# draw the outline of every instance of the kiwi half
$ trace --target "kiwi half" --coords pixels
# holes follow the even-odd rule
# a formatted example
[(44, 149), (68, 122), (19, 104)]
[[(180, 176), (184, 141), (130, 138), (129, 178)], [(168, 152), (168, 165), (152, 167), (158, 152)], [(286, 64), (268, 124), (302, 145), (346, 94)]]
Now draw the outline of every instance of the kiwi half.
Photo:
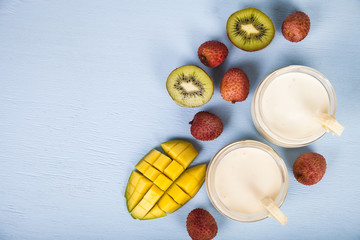
[(213, 94), (214, 88), (213, 81), (206, 72), (199, 67), (194, 65), (186, 65), (176, 69), (172, 71), (167, 79), (166, 85), (168, 93), (171, 97), (178, 105), (186, 107), (198, 107), (203, 105), (208, 102), (211, 98)]
[(265, 48), (272, 40), (274, 36), (275, 32), (275, 28), (272, 21), (269, 17), (259, 10), (255, 8), (247, 8), (236, 12), (232, 14), (229, 18), (227, 22), (227, 34), (231, 42), (237, 47), (246, 51), (256, 51)]

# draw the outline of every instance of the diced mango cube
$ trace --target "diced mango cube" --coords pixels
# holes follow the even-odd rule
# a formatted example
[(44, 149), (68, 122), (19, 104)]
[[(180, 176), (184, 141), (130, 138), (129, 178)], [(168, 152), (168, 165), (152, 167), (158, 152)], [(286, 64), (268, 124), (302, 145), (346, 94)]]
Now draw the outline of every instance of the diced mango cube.
[(152, 181), (153, 181), (159, 176), (160, 172), (161, 171), (159, 171), (148, 163), (143, 159), (135, 166), (145, 177), (146, 177)]
[(177, 144), (170, 149), (167, 153), (172, 159), (175, 159), (190, 145), (192, 144), (189, 142), (184, 141), (180, 140)]
[(169, 189), (168, 189), (166, 193), (171, 197), (178, 203), (181, 205), (183, 205), (192, 198), (177, 185), (176, 184), (172, 184)]
[[(152, 185), (151, 187), (146, 193), (141, 200), (134, 208), (131, 212), (132, 216), (136, 218), (142, 219), (150, 210), (153, 207), (163, 194), (164, 192), (155, 185)], [(133, 213), (134, 211), (134, 215)]]
[(161, 190), (166, 191), (173, 182), (167, 177), (163, 174), (161, 174), (155, 179), (154, 184), (158, 186)]
[[(148, 191), (144, 196), (143, 199), (145, 199), (151, 203), (153, 205), (159, 200), (162, 195), (163, 195), (164, 191), (163, 191), (155, 185), (152, 185), (150, 189)], [(148, 210), (150, 210), (149, 208)]]
[(140, 178), (132, 194), (126, 198), (127, 200), (127, 207), (129, 211), (130, 212), (139, 202), (143, 197), (144, 195), (150, 188), (153, 184), (153, 183), (143, 176)]
[(138, 204), (139, 205), (144, 209), (148, 211), (152, 208), (154, 204), (149, 202), (149, 201), (143, 198)]
[(131, 212), (133, 209), (140, 201), (143, 197), (145, 193), (140, 193), (136, 191), (132, 194), (132, 195), (130, 199), (127, 200), (127, 207), (129, 212)]
[(136, 191), (140, 193), (143, 193), (144, 194), (149, 190), (153, 183), (149, 180), (143, 176), (141, 177), (143, 178), (140, 178), (135, 188), (135, 192)]
[(196, 150), (192, 144), (190, 144), (187, 148), (176, 157), (176, 160), (186, 169), (190, 164), (197, 156), (198, 155), (198, 151)]
[(187, 173), (193, 176), (199, 183), (203, 181), (205, 181), (204, 180), (206, 173), (206, 164), (202, 164), (193, 167), (187, 170)]
[(190, 195), (190, 194), (197, 185), (199, 185), (199, 181), (198, 181), (191, 175), (186, 172), (188, 171), (185, 171), (176, 181), (175, 183), (188, 194)]
[(178, 176), (180, 176), (184, 169), (177, 161), (174, 160), (165, 168), (164, 173), (167, 176), (172, 180), (174, 181), (176, 180)]
[(150, 219), (158, 218), (166, 216), (166, 213), (161, 209), (159, 207), (156, 203), (154, 206), (147, 214), (143, 219), (145, 220)]
[(174, 147), (177, 143), (178, 144), (179, 141), (182, 141), (180, 140), (171, 140), (166, 142), (165, 142), (161, 144), (161, 146), (166, 154), (170, 151), (170, 149)]
[(181, 207), (181, 205), (176, 202), (166, 193), (164, 193), (164, 194), (160, 199), (157, 204), (163, 211), (168, 213), (172, 213)]
[(147, 220), (154, 219), (157, 217), (154, 215), (150, 212), (149, 212), (140, 220)]
[(148, 210), (144, 209), (141, 205), (138, 204), (131, 212), (131, 216), (136, 219), (136, 218), (141, 219), (147, 214)]
[(170, 158), (163, 154), (161, 154), (156, 160), (153, 164), (153, 166), (162, 172), (163, 172), (166, 167), (170, 164), (172, 160)]
[(151, 166), (143, 173), (144, 175), (145, 176), (152, 181), (153, 181), (161, 174), (160, 171), (159, 171), (155, 168)]
[(139, 179), (143, 177), (141, 174), (133, 170), (129, 178), (125, 193), (125, 197), (126, 199), (130, 197), (132, 194), (134, 190), (137, 183), (138, 183)]
[(143, 159), (148, 163), (152, 165), (157, 159), (161, 154), (162, 156), (161, 152), (157, 151), (156, 149), (152, 149)]
[(143, 159), (142, 160), (141, 159), (135, 167), (137, 170), (143, 174), (144, 174), (149, 167), (151, 167), (151, 165)]

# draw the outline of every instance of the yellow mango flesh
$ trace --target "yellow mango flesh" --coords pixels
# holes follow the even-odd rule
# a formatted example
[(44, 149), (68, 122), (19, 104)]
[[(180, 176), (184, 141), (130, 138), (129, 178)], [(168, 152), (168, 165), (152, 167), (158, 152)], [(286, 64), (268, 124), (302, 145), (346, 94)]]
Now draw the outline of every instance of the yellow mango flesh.
[(151, 187), (143, 197), (141, 200), (134, 208), (131, 212), (131, 215), (135, 218), (137, 218), (142, 219), (150, 210), (160, 198), (163, 194), (164, 192), (155, 185), (152, 185)]
[(206, 173), (206, 164), (202, 164), (193, 167), (187, 170), (187, 174), (191, 175), (199, 182), (203, 181), (205, 177)]
[(169, 166), (166, 167), (164, 171), (164, 174), (170, 178), (171, 180), (175, 181), (181, 174), (184, 170), (184, 169), (177, 161), (173, 160), (169, 165)]
[(175, 201), (166, 193), (165, 193), (157, 203), (160, 208), (165, 212), (170, 213), (172, 213), (181, 207), (182, 206)]
[[(184, 151), (191, 143), (181, 140), (176, 143), (176, 144), (171, 147), (168, 147), (168, 144), (165, 143), (161, 145), (166, 153), (173, 159), (176, 159), (178, 155)], [(168, 151), (164, 149), (164, 146), (167, 150), (168, 148)]]
[(165, 142), (161, 144), (161, 146), (166, 154), (168, 154), (168, 153), (172, 147), (173, 148), (176, 145), (181, 141), (184, 141), (182, 140), (171, 140), (166, 142)]
[(145, 194), (150, 188), (153, 184), (152, 182), (145, 177), (141, 175), (141, 178), (139, 178), (138, 182), (135, 187), (132, 194), (127, 198), (127, 206), (129, 213), (134, 208), (136, 204), (138, 204)]
[(191, 199), (192, 198), (177, 185), (173, 183), (167, 191), (167, 195), (168, 193), (170, 197), (175, 200), (178, 204), (183, 205)]
[(197, 156), (198, 155), (198, 151), (190, 144), (187, 148), (178, 155), (175, 159), (186, 169), (190, 164)]
[(156, 181), (154, 180), (160, 175), (160, 171), (159, 171), (147, 162), (144, 160), (142, 160), (134, 167), (138, 170), (146, 177), (152, 181)]
[(202, 164), (191, 168), (187, 170), (177, 179), (175, 183), (189, 195), (192, 197), (196, 194), (202, 185), (205, 179), (206, 171), (206, 164)]
[(144, 177), (141, 174), (133, 170), (129, 178), (125, 193), (125, 198), (129, 198), (133, 193), (135, 189), (136, 185), (141, 177)]
[(142, 218), (142, 220), (146, 220), (151, 219), (158, 218), (166, 216), (166, 214), (156, 203), (153, 208)]
[(154, 184), (158, 186), (161, 190), (166, 191), (173, 182), (172, 180), (171, 180), (163, 174), (161, 174), (155, 179)]
[(159, 170), (159, 171), (163, 172), (164, 170), (172, 161), (171, 159), (163, 154), (161, 154), (156, 160), (155, 162), (154, 160), (153, 166)]
[[(133, 171), (130, 176), (125, 192), (125, 197), (127, 201), (128, 210), (133, 218), (142, 219), (151, 219), (166, 216), (165, 212), (170, 213), (174, 212), (193, 197), (200, 188), (203, 182), (196, 180), (202, 178), (197, 171), (191, 171), (193, 168), (185, 170), (191, 163), (198, 153), (191, 143), (181, 140), (174, 140), (161, 144), (162, 148), (171, 156), (177, 157), (173, 160), (153, 148), (147, 155), (142, 158), (136, 166), (137, 171)], [(206, 165), (203, 169), (205, 174)], [(189, 180), (191, 183), (184, 184)], [(197, 165), (195, 169), (200, 169)], [(192, 174), (183, 174), (190, 172)], [(177, 182), (182, 179), (179, 184)]]
[(150, 164), (152, 164), (157, 160), (160, 155), (162, 155), (161, 152), (158, 151), (154, 149), (153, 149), (142, 159), (144, 160)]

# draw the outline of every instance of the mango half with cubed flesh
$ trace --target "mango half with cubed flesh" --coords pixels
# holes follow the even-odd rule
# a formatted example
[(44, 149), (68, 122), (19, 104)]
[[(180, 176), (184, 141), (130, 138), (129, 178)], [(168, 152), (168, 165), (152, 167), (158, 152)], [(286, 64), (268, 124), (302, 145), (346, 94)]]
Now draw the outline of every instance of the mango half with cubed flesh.
[(142, 220), (162, 217), (177, 210), (191, 199), (198, 191), (204, 182), (206, 170), (206, 164), (196, 166), (189, 169), (185, 170), (196, 157), (198, 153), (191, 143), (181, 140), (173, 140), (161, 144), (162, 148), (171, 158), (153, 148), (146, 156), (141, 159), (135, 167), (138, 171), (132, 171), (125, 192), (125, 196), (127, 203), (127, 207), (129, 212), (133, 218)]

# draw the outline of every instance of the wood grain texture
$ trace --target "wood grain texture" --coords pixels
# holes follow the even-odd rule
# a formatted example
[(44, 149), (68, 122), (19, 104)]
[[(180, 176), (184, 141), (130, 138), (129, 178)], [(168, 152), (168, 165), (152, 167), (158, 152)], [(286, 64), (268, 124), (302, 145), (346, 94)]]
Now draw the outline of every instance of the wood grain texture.
[[(360, 4), (359, 0), (339, 1), (284, 0), (268, 1), (264, 0), (244, 1), (227, 0), (175, 1), (123, 1), (107, 0), (103, 1), (3, 0), (0, 4), (0, 240), (40, 239), (188, 239), (185, 224), (187, 214), (195, 207), (205, 208), (215, 217), (219, 228), (217, 239), (270, 239), (324, 239), (360, 239), (360, 234), (360, 163), (358, 159), (360, 114), (359, 47)], [(285, 149), (274, 146), (286, 162), (289, 172), (289, 192), (282, 209), (289, 219), (285, 228), (272, 219), (249, 224), (235, 222), (225, 218), (212, 206), (203, 187), (195, 197), (181, 209), (165, 218), (142, 222), (133, 220), (127, 212), (123, 195), (129, 174), (141, 157), (164, 141), (179, 138), (190, 140), (201, 152), (193, 164), (206, 163), (223, 146), (236, 140), (249, 139), (265, 141), (254, 129), (250, 115), (250, 102), (256, 86), (265, 75), (274, 69), (291, 64), (302, 64), (315, 68), (328, 77), (336, 91), (338, 99), (337, 117), (346, 128), (340, 138), (329, 134), (310, 146), (298, 149)], [(187, 64), (201, 65), (195, 52), (201, 43), (213, 39), (223, 41), (229, 48), (229, 58), (217, 69), (204, 68), (215, 81), (215, 94), (209, 103), (197, 109), (188, 109), (177, 106), (168, 96), (165, 86), (166, 77), (174, 68)], [(245, 7), (255, 7), (265, 12), (274, 22), (277, 31), (273, 42), (262, 51), (250, 53), (234, 48), (226, 37), (225, 24), (230, 14)], [(319, 184), (310, 187), (299, 184), (292, 175), (292, 165), (298, 155), (310, 151), (320, 152), (327, 159), (328, 167), (325, 175)], [(239, 67), (246, 72), (250, 80), (250, 94), (245, 102), (233, 105), (222, 100), (218, 89), (224, 72), (231, 67)], [(198, 142), (191, 137), (188, 123), (199, 110), (207, 110), (217, 114), (224, 122), (224, 133), (213, 142)], [(295, 9), (307, 12), (311, 20), (311, 29), (307, 38), (298, 44), (287, 42), (280, 33), (282, 20)]]

